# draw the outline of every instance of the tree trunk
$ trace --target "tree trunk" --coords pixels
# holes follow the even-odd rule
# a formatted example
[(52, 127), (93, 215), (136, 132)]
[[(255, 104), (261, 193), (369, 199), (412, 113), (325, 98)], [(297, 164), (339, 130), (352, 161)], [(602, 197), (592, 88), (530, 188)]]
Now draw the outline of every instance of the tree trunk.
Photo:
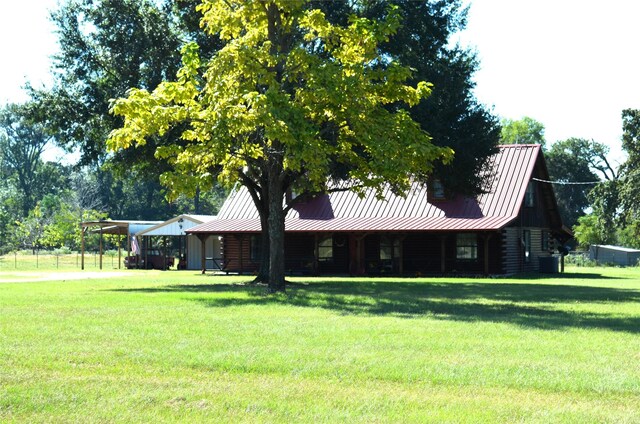
[(261, 260), (259, 269), (258, 274), (254, 280), (254, 283), (267, 283), (269, 282), (270, 242), (268, 222), (266, 214), (260, 214), (262, 232), (261, 236)]
[[(284, 194), (281, 180), (283, 171), (282, 156), (276, 153), (270, 160), (269, 168), (268, 191), (268, 212), (267, 223), (269, 243), (269, 278), (268, 283), (270, 292), (285, 292), (285, 285), (284, 236), (284, 222), (283, 199)], [(278, 151), (275, 145), (274, 150)]]

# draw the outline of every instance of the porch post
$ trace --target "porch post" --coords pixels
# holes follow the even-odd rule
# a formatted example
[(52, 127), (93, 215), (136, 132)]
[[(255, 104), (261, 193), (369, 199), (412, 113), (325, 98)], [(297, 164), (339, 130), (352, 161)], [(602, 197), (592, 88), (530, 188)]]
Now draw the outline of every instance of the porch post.
[(102, 270), (103, 266), (103, 228), (101, 225), (100, 230), (99, 250), (99, 269)]
[(149, 269), (148, 258), (149, 243), (150, 239), (151, 236), (143, 236), (144, 238), (144, 243), (143, 243), (145, 247), (144, 258), (144, 269)]
[(314, 275), (318, 275), (319, 273), (319, 238), (318, 233), (314, 233), (314, 254), (313, 271)]
[(122, 255), (122, 248), (121, 244), (122, 240), (121, 227), (119, 227), (118, 236), (118, 269), (121, 269)]
[(441, 265), (441, 273), (445, 274), (446, 270), (446, 237), (447, 236), (444, 235), (440, 236), (441, 244), (441, 261), (440, 259)]
[(81, 225), (81, 270), (84, 270), (85, 268), (85, 231), (86, 227), (83, 226), (85, 225)]
[(406, 235), (401, 235), (396, 238), (399, 240), (398, 255), (399, 253), (399, 274), (403, 276), (404, 270), (404, 241), (406, 237)]
[(484, 273), (488, 275), (489, 273), (489, 242), (493, 234), (484, 234), (484, 238), (483, 236), (484, 242)]
[(197, 236), (201, 243), (201, 273), (205, 275), (206, 269), (206, 242), (207, 236), (203, 234), (198, 233)]
[[(242, 275), (243, 275), (243, 256), (244, 239), (244, 235), (240, 235), (240, 247), (239, 245), (240, 256), (239, 261), (240, 259), (240, 270), (239, 274)], [(264, 258), (261, 259), (264, 260)]]

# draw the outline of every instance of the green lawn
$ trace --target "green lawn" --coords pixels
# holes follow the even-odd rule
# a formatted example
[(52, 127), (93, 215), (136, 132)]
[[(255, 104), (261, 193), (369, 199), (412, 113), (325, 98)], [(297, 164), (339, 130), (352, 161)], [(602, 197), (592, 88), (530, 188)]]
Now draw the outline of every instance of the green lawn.
[(76, 281), (34, 282), (0, 283), (0, 422), (488, 422), (640, 423), (640, 269), (569, 268), (567, 274), (551, 278), (470, 279), (466, 278), (416, 279), (385, 279), (295, 278), (286, 295), (265, 296), (263, 288), (243, 284), (247, 277), (202, 276), (192, 272), (127, 271), (127, 276)]

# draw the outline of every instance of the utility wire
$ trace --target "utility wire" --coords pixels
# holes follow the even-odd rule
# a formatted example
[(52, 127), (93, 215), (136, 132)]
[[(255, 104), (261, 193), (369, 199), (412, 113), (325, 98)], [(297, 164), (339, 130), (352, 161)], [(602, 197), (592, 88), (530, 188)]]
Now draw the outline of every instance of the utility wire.
[(601, 183), (602, 181), (580, 182), (573, 182), (553, 181), (540, 179), (536, 178), (532, 178), (532, 180), (539, 182), (551, 184), (562, 185), (593, 185)]

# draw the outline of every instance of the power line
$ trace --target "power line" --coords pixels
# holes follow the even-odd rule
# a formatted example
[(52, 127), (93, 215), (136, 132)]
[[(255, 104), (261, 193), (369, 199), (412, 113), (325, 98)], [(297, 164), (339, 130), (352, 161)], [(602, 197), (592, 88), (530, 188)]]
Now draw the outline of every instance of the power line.
[(601, 183), (602, 181), (579, 182), (559, 181), (553, 181), (540, 179), (536, 178), (532, 178), (532, 180), (539, 182), (558, 185), (593, 185)]

